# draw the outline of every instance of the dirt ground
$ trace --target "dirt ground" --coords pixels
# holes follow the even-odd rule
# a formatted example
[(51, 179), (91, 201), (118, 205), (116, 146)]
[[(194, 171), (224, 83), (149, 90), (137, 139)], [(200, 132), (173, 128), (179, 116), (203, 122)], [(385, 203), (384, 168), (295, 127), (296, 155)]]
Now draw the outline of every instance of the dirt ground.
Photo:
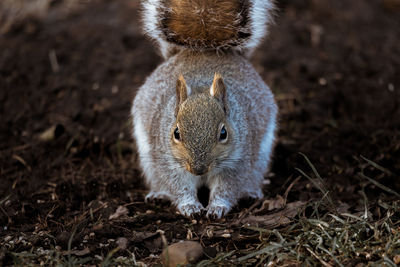
[[(117, 1), (82, 1), (79, 7), (65, 13), (55, 0), (42, 18), (26, 17), (0, 32), (0, 264), (5, 266), (23, 262), (48, 264), (46, 256), (53, 251), (61, 258), (74, 256), (77, 264), (98, 264), (107, 260), (131, 258), (149, 265), (159, 263), (158, 256), (163, 248), (162, 235), (171, 243), (184, 239), (198, 240), (206, 248), (207, 256), (213, 258), (220, 252), (252, 250), (259, 241), (259, 233), (243, 228), (243, 221), (270, 229), (289, 231), (290, 224), (298, 218), (293, 214), (284, 222), (271, 219), (286, 210), (281, 203), (305, 203), (303, 213), (307, 216), (306, 206), (324, 197), (315, 181), (317, 176), (301, 152), (310, 160), (322, 178), (323, 186), (329, 194), (332, 204), (348, 213), (357, 214), (365, 209), (362, 199), (367, 199), (373, 223), (381, 220), (382, 203), (399, 203), (400, 184), (400, 8), (397, 0), (346, 1), (312, 0), (278, 1), (277, 19), (266, 42), (255, 53), (252, 62), (275, 94), (280, 108), (279, 133), (272, 166), (264, 190), (266, 203), (243, 200), (225, 219), (218, 221), (203, 219), (192, 221), (181, 216), (167, 203), (144, 203), (146, 189), (143, 184), (131, 135), (130, 106), (137, 89), (162, 60), (151, 43), (142, 34), (139, 20), (138, 1), (121, 0)], [(356, 260), (345, 264), (368, 263), (371, 259), (365, 256), (355, 255)], [(400, 220), (400, 210), (391, 214), (394, 222)], [(264, 223), (248, 219), (263, 215)], [(24, 250), (38, 257), (21, 256)], [(122, 214), (115, 213), (119, 206), (124, 207)], [(321, 212), (328, 212), (328, 208), (321, 208)]]

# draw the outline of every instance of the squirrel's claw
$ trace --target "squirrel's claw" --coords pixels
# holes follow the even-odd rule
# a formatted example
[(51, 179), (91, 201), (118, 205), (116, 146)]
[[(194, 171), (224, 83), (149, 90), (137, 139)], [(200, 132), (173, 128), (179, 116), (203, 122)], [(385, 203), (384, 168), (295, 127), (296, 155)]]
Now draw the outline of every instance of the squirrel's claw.
[(201, 214), (201, 213), (204, 208), (201, 203), (191, 203), (189, 204), (179, 205), (177, 208), (180, 214), (186, 217), (194, 217)]
[(220, 218), (228, 213), (230, 209), (226, 206), (222, 206), (212, 205), (208, 207), (207, 208), (207, 215), (206, 213), (207, 218), (212, 219), (220, 219)]

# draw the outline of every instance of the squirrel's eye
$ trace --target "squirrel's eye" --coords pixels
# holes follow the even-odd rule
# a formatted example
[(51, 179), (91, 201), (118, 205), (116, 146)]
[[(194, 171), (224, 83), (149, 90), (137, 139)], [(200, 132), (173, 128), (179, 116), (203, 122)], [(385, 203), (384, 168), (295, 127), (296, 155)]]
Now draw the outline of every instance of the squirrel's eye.
[(222, 142), (226, 140), (227, 138), (227, 136), (228, 134), (226, 129), (225, 126), (222, 126), (220, 133), (219, 141)]
[(176, 127), (176, 129), (174, 131), (174, 136), (175, 140), (178, 140), (179, 142), (180, 138), (180, 133), (178, 127)]

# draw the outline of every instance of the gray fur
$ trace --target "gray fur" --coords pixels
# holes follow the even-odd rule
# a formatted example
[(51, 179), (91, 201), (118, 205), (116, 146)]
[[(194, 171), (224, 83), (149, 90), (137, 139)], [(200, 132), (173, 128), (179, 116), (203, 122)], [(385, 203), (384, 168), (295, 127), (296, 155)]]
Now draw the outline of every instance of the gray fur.
[[(197, 198), (197, 189), (204, 184), (210, 188), (209, 204), (206, 208), (207, 214), (219, 218), (230, 211), (240, 198), (247, 197), (262, 198), (262, 182), (267, 171), (274, 139), (277, 108), (271, 91), (244, 56), (233, 53), (216, 56), (215, 52), (196, 52), (184, 50), (171, 57), (157, 68), (147, 79), (143, 86), (138, 91), (133, 104), (132, 111), (134, 126), (134, 135), (138, 148), (140, 162), (147, 184), (151, 190), (147, 198), (168, 198), (175, 204), (179, 212), (187, 216), (200, 212), (203, 208)], [(209, 98), (209, 90), (216, 72), (222, 76), (226, 89), (226, 103), (228, 111), (225, 116), (221, 105)], [(212, 152), (215, 145), (215, 129), (221, 121), (226, 121), (228, 128), (228, 141), (220, 154)], [(188, 99), (181, 105), (176, 118), (176, 81), (182, 73), (188, 87), (190, 87)], [(187, 126), (186, 131), (181, 133), (191, 140), (185, 140), (178, 157), (173, 138), (173, 131), (176, 126), (177, 119)], [(201, 176), (197, 176), (188, 171), (185, 164), (191, 160), (193, 165), (202, 163), (209, 166), (209, 171)]]

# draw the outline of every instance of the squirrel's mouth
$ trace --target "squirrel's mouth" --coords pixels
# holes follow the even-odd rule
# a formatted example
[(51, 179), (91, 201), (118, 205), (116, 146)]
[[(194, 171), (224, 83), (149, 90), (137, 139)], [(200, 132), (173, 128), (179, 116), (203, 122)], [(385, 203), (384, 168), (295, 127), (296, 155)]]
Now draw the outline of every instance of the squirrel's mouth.
[(193, 166), (189, 164), (186, 164), (186, 169), (193, 174), (197, 176), (201, 176), (205, 174), (209, 171), (209, 166), (202, 165), (198, 166)]

